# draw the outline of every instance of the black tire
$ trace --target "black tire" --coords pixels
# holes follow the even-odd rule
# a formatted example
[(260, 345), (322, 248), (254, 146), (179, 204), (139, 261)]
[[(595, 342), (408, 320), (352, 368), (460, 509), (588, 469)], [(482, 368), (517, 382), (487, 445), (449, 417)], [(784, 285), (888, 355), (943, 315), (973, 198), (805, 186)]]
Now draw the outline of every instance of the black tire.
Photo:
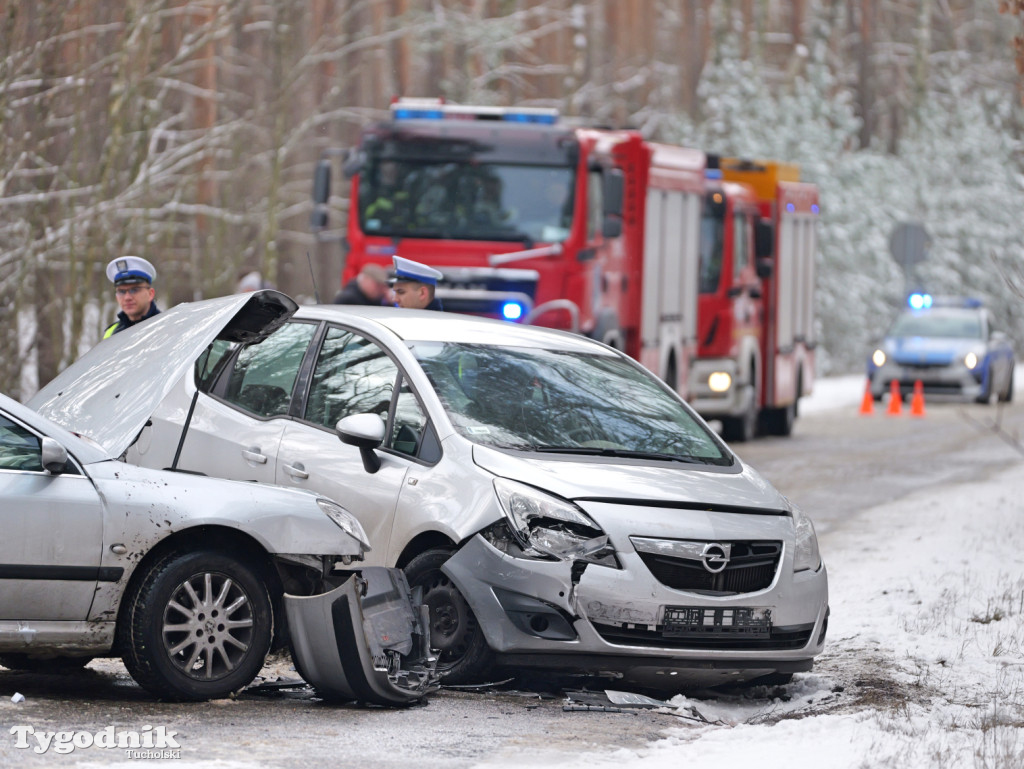
[[(723, 427), (722, 436), (727, 442), (747, 442), (756, 437), (759, 418), (755, 392), (750, 392), (749, 406), (743, 414), (737, 417), (725, 417), (721, 419)], [(754, 390), (753, 385), (747, 384), (745, 389)]]
[(796, 402), (783, 407), (763, 410), (761, 414), (765, 434), (787, 437), (791, 435), (796, 420), (797, 412)]
[(90, 656), (39, 658), (20, 653), (6, 653), (0, 655), (0, 665), (10, 670), (41, 673), (62, 674), (71, 673), (80, 670), (94, 658)]
[(422, 587), (423, 601), (428, 606), (432, 648), (438, 651), (438, 669), (442, 684), (476, 683), (483, 680), (493, 665), (493, 654), (487, 643), (479, 624), (468, 603), (451, 580), (440, 569), (452, 554), (449, 550), (430, 549), (413, 558), (404, 569), (410, 588)]
[(128, 602), (119, 631), (123, 660), (131, 676), (144, 688), (162, 699), (196, 701), (226, 697), (250, 684), (264, 664), (273, 636), (273, 613), (270, 593), (257, 568), (237, 558), (209, 550), (190, 553), (173, 553), (153, 565), (126, 598)]

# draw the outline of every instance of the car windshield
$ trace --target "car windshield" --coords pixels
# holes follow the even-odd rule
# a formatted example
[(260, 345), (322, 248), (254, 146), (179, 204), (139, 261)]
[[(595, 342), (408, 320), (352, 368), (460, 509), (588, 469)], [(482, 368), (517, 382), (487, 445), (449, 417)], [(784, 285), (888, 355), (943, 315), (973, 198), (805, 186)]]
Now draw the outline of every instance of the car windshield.
[(889, 336), (898, 337), (910, 337), (915, 336), (924, 337), (980, 339), (983, 334), (979, 315), (966, 313), (944, 313), (924, 312), (922, 313), (909, 313), (899, 317), (890, 330)]
[(538, 242), (562, 242), (568, 237), (573, 215), (573, 170), (569, 167), (416, 160), (388, 160), (372, 162), (360, 175), (359, 198), (360, 223), (365, 234), (385, 236), (519, 241), (530, 244)]
[(457, 431), (468, 440), (492, 447), (533, 451), (730, 465), (733, 460), (709, 431), (651, 375), (619, 356), (520, 347), (429, 342), (416, 342), (409, 345), (432, 384)]

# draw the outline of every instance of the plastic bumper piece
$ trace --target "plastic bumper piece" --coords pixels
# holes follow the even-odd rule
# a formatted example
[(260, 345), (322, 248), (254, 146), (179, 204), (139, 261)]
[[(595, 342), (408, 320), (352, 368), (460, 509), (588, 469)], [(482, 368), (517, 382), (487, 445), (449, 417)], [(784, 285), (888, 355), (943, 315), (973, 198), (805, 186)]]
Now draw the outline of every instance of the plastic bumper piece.
[(339, 587), (327, 593), (310, 597), (285, 595), (285, 605), (290, 631), (293, 658), (298, 672), (324, 699), (332, 701), (357, 701), (368, 704), (393, 707), (416, 703), (438, 688), (437, 660), (429, 648), (429, 629), (427, 609), (409, 587), (401, 570), (381, 567), (369, 567), (360, 570)]

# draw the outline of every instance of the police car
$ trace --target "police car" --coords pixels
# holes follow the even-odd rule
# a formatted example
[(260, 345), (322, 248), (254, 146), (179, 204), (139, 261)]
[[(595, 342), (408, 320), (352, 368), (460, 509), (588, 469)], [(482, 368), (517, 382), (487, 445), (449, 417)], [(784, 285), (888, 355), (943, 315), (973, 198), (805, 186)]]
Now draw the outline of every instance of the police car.
[(908, 301), (909, 307), (898, 316), (881, 343), (870, 355), (867, 366), (871, 392), (876, 401), (891, 389), (893, 380), (898, 382), (902, 396), (912, 393), (917, 381), (921, 381), (925, 395), (989, 403), (994, 395), (1000, 402), (1009, 402), (1013, 396), (1014, 349), (1007, 335), (998, 328), (991, 312), (977, 300), (962, 298), (934, 298), (927, 294), (912, 294)]

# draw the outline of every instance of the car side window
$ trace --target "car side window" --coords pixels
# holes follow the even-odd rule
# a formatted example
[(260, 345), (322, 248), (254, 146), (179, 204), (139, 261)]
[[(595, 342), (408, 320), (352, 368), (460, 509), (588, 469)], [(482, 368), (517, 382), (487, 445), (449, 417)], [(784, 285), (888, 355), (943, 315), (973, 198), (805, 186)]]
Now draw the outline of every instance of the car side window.
[(42, 471), (40, 438), (25, 428), (0, 415), (0, 470)]
[(353, 414), (374, 413), (387, 420), (398, 371), (397, 365), (391, 360), (380, 346), (364, 337), (343, 329), (331, 327), (326, 334), (314, 367), (304, 415), (305, 420), (334, 430), (340, 419)]
[(424, 444), (424, 440), (427, 435), (427, 418), (407, 381), (403, 379), (397, 394), (394, 420), (388, 444), (395, 451), (413, 456), (418, 456)]
[(260, 342), (241, 349), (233, 361), (228, 374), (222, 397), (228, 402), (256, 416), (267, 417), (287, 414), (301, 364), (317, 326), (306, 323), (288, 323)]

